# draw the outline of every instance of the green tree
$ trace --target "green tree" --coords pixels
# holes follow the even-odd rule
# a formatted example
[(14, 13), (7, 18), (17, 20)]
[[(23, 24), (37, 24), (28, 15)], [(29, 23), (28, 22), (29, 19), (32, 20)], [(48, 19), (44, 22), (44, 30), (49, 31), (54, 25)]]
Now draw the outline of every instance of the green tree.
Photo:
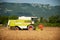
[(0, 16), (0, 24), (6, 24), (8, 21), (8, 16)]
[(12, 15), (14, 16), (9, 16), (9, 19), (18, 19), (18, 16)]
[(60, 23), (60, 16), (58, 15), (54, 16), (49, 17), (49, 23)]
[(7, 24), (8, 22), (8, 20), (13, 19), (17, 19), (19, 17), (15, 16), (0, 16), (0, 24)]
[(43, 23), (43, 17), (40, 17), (40, 23)]

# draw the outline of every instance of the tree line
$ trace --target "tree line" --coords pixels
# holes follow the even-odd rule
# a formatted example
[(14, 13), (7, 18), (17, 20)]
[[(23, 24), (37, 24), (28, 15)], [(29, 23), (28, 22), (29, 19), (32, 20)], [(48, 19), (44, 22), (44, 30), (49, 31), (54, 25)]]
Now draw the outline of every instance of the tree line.
[[(60, 16), (58, 15), (54, 15), (56, 16), (52, 16), (47, 19), (49, 20), (44, 19), (44, 17), (40, 17), (38, 21), (37, 19), (35, 25), (37, 25), (41, 23), (45, 25), (46, 26), (60, 26)], [(8, 20), (13, 19), (18, 19), (18, 16), (12, 15), (14, 16), (0, 16), (0, 24), (7, 24), (8, 22)]]
[(13, 19), (18, 19), (18, 16), (13, 16), (15, 15), (11, 16), (0, 16), (0, 24), (7, 24), (8, 22), (8, 20)]

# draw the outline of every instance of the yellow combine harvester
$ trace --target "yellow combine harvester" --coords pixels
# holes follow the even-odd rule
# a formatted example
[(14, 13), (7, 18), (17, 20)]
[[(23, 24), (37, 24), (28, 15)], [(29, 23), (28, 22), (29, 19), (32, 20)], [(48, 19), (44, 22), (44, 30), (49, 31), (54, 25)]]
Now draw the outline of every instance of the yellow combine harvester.
[(8, 22), (8, 26), (9, 28), (18, 30), (21, 29), (31, 29), (29, 28), (34, 29), (36, 28), (33, 26), (35, 22), (37, 19), (37, 17), (27, 17), (23, 16), (21, 17), (20, 17), (16, 20), (9, 20)]

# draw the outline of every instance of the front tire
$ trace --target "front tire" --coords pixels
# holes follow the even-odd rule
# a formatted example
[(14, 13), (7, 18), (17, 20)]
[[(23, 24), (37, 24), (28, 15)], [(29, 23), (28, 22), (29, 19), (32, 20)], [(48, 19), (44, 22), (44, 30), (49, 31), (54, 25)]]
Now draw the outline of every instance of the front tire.
[(28, 28), (28, 30), (34, 30), (34, 26), (33, 25), (29, 25)]

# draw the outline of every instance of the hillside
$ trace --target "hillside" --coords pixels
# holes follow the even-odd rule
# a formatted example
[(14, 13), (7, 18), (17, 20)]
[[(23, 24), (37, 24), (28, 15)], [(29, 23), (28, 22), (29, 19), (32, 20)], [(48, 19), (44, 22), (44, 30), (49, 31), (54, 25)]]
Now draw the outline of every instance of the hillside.
[(0, 15), (4, 16), (2, 15), (9, 16), (13, 15), (20, 16), (33, 16), (42, 17), (40, 16), (47, 18), (53, 15), (60, 15), (60, 5), (58, 6), (52, 6), (48, 4), (42, 4), (30, 3), (0, 3)]

